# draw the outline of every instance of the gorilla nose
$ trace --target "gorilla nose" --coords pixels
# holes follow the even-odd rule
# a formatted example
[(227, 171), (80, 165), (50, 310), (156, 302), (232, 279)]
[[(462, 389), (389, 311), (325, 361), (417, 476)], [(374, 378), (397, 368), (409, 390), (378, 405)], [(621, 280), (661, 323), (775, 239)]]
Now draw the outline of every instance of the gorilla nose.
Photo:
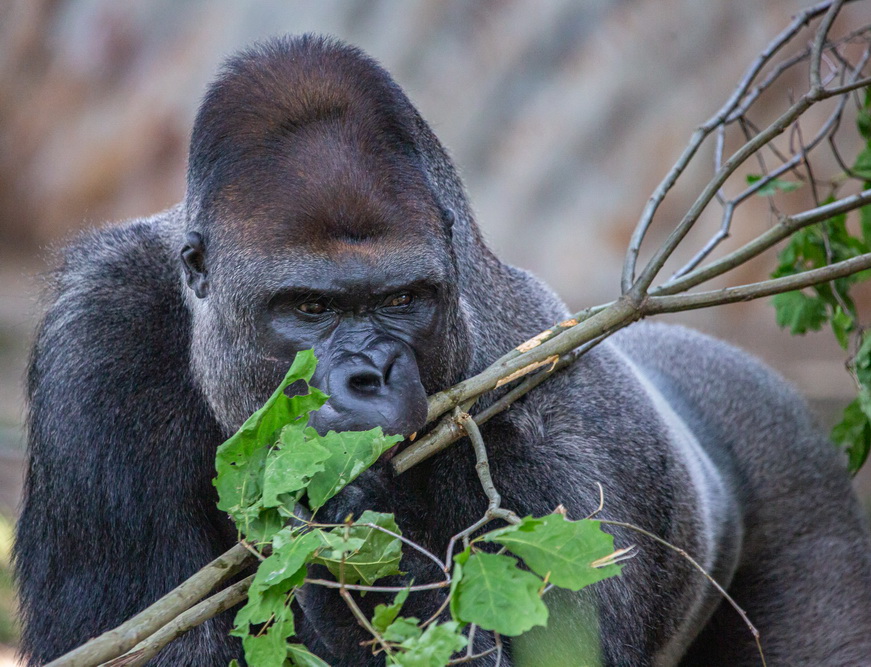
[(392, 357), (383, 361), (379, 364), (374, 360), (365, 360), (362, 368), (352, 366), (344, 369), (346, 373), (345, 386), (350, 393), (361, 397), (374, 396), (382, 392), (389, 382), (392, 369), (396, 357)]
[(331, 430), (367, 430), (380, 425), (386, 433), (406, 435), (418, 430), (424, 425), (427, 407), (426, 394), (421, 383), (414, 353), (406, 346), (396, 343), (384, 343), (360, 352), (338, 355), (321, 367), (323, 375), (313, 379), (313, 384), (321, 386), (330, 396), (328, 403), (312, 416), (312, 425), (321, 433)]

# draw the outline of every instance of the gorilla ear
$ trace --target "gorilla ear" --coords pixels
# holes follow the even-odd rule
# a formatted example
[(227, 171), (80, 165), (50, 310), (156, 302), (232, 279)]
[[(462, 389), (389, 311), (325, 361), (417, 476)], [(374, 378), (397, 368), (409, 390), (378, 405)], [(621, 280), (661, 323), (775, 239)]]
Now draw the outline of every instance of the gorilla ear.
[(443, 228), (446, 235), (449, 240), (452, 239), (452, 232), (456, 217), (454, 211), (449, 208), (443, 208), (442, 211)]
[(192, 289), (198, 298), (204, 298), (208, 295), (209, 284), (205, 262), (205, 245), (201, 234), (196, 232), (189, 232), (186, 238), (186, 243), (181, 251), (181, 257), (186, 276), (187, 285)]

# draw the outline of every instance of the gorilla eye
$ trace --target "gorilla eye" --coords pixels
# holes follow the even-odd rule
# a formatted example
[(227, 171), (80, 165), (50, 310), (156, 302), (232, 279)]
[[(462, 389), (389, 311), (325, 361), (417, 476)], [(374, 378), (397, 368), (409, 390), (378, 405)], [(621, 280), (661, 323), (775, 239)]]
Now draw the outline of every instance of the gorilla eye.
[(312, 315), (316, 315), (323, 314), (327, 309), (326, 305), (323, 302), (317, 301), (307, 302), (301, 304), (297, 307), (301, 312)]
[(389, 298), (387, 304), (388, 307), (399, 307), (409, 305), (413, 301), (413, 297), (409, 292), (404, 292), (393, 296)]

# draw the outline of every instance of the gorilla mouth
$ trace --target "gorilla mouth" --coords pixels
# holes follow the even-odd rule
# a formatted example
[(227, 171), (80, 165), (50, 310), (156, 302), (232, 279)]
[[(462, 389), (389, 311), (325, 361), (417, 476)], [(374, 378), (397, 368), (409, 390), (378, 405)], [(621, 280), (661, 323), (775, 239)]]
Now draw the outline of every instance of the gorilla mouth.
[(401, 441), (386, 451), (382, 455), (379, 460), (385, 462), (389, 462), (392, 458), (405, 449), (414, 441), (418, 440), (432, 430), (432, 425), (427, 425), (427, 426), (406, 437)]
[(385, 462), (389, 462), (404, 446), (409, 441), (406, 439), (395, 445), (382, 454), (380, 460)]

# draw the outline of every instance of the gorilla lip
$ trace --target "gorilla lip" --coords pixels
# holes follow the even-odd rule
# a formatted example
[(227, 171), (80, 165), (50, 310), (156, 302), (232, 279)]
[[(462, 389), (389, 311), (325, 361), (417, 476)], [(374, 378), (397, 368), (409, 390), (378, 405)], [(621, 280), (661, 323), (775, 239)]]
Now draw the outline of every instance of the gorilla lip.
[(381, 457), (381, 461), (389, 462), (399, 451), (403, 444), (407, 442), (407, 439), (395, 445), (383, 453)]
[(408, 447), (417, 437), (419, 432), (416, 431), (383, 453), (380, 460), (388, 462), (401, 451)]

